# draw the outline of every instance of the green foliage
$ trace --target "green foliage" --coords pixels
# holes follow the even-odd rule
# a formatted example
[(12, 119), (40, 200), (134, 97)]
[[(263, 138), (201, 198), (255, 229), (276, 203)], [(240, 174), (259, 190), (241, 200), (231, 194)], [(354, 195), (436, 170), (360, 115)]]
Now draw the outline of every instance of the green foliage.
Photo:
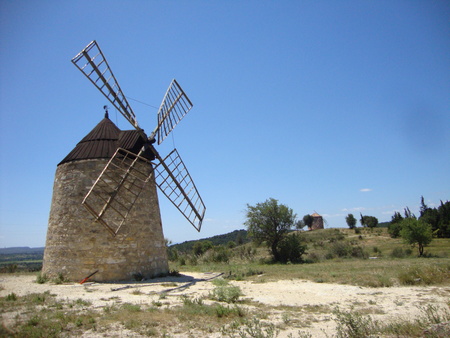
[(396, 238), (400, 236), (401, 224), (401, 220), (402, 222), (403, 218), (400, 213), (396, 211), (393, 216), (392, 215), (391, 221), (388, 227), (388, 232), (392, 238)]
[(369, 256), (367, 252), (361, 247), (357, 245), (352, 245), (351, 243), (344, 241), (336, 241), (338, 242), (333, 242), (328, 251), (327, 256), (328, 259), (337, 258), (361, 258), (365, 259)]
[(238, 300), (241, 295), (242, 297), (242, 292), (240, 288), (238, 286), (228, 285), (220, 285), (215, 288), (210, 294), (210, 298), (221, 302), (232, 303), (236, 303)]
[(424, 247), (429, 244), (432, 240), (432, 230), (430, 225), (414, 218), (405, 218), (401, 223), (401, 229), (400, 234), (404, 241), (409, 244), (413, 246), (417, 244), (419, 252), (419, 256), (422, 256), (424, 251)]
[(353, 310), (347, 312), (341, 311), (337, 308), (334, 313), (337, 324), (337, 332), (336, 337), (340, 338), (379, 337), (448, 337), (450, 334), (450, 329), (447, 324), (450, 319), (450, 312), (448, 308), (442, 307), (437, 307), (433, 305), (428, 305), (427, 307), (418, 307), (422, 314), (417, 318), (411, 320), (401, 319), (396, 319), (386, 322), (382, 322), (373, 320), (368, 316)]
[(357, 221), (353, 214), (348, 214), (348, 216), (346, 218), (346, 222), (348, 226), (350, 229), (354, 229), (356, 226)]
[(219, 247), (214, 247), (211, 251), (210, 249), (210, 254), (206, 261), (208, 261), (216, 263), (228, 263), (229, 260), (231, 256), (231, 250), (222, 246), (217, 246)]
[(303, 263), (303, 258), (302, 256), (306, 253), (307, 245), (302, 243), (302, 237), (295, 233), (292, 234), (287, 236), (284, 236), (278, 245), (279, 258), (279, 262), (284, 263), (289, 263), (287, 262), (296, 263)]
[(306, 216), (305, 214), (302, 220), (302, 224), (303, 222), (304, 226), (308, 226), (309, 229), (310, 227), (311, 229), (312, 225), (314, 219), (310, 214), (306, 214)]
[(207, 240), (201, 240), (203, 241), (198, 241), (194, 243), (192, 251), (195, 256), (200, 256), (213, 247), (213, 243), (211, 241)]
[(376, 227), (377, 227), (378, 223), (378, 219), (376, 217), (372, 216), (361, 216), (361, 221), (360, 219), (361, 224), (365, 227), (372, 228), (372, 229)]
[(251, 320), (245, 319), (242, 321), (232, 323), (231, 326), (223, 327), (221, 331), (223, 336), (229, 337), (252, 338), (273, 338), (278, 337), (279, 331), (274, 324), (270, 323), (265, 323), (260, 320), (254, 316)]
[[(245, 230), (236, 230), (227, 234), (219, 235), (203, 239), (202, 241), (207, 241), (212, 242), (213, 246), (226, 245), (228, 242), (233, 241), (239, 245), (241, 245), (250, 242), (250, 240), (247, 235), (249, 233)], [(194, 244), (199, 241), (196, 240), (192, 241), (188, 241), (178, 244), (171, 245), (169, 248), (171, 250), (176, 250), (178, 254), (188, 253), (192, 252)]]
[(359, 312), (353, 310), (348, 312), (341, 311), (339, 308), (336, 308), (334, 312), (336, 323), (337, 321), (336, 336), (339, 338), (354, 338), (369, 337), (373, 331), (374, 325), (370, 317), (361, 315)]
[(255, 206), (247, 205), (246, 216), (246, 224), (249, 234), (254, 241), (260, 243), (265, 242), (271, 251), (274, 261), (280, 261), (278, 246), (283, 237), (295, 223), (296, 217), (292, 209), (283, 204), (278, 204), (277, 199), (269, 198), (264, 202), (255, 204)]
[(437, 208), (429, 208), (425, 203), (422, 195), (421, 200), (420, 217), (418, 218), (422, 221), (431, 225), (433, 233), (438, 237), (443, 238), (450, 238), (450, 201), (445, 202), (445, 203), (441, 201), (441, 205)]
[(47, 276), (46, 275), (41, 273), (40, 271), (37, 275), (36, 279), (36, 283), (40, 284), (44, 284), (45, 283), (49, 280)]
[(401, 226), (401, 222), (397, 222), (395, 223), (391, 223), (388, 228), (388, 232), (392, 238), (396, 238), (400, 237)]
[(404, 249), (400, 247), (395, 247), (392, 251), (390, 255), (391, 257), (396, 258), (404, 258), (411, 255), (412, 252), (411, 249), (402, 250)]
[(430, 265), (425, 266), (414, 266), (401, 270), (398, 275), (398, 279), (401, 285), (433, 285), (440, 284), (450, 279), (450, 265), (447, 268)]
[(16, 301), (17, 299), (17, 295), (13, 292), (9, 294), (5, 297), (6, 302), (7, 301)]

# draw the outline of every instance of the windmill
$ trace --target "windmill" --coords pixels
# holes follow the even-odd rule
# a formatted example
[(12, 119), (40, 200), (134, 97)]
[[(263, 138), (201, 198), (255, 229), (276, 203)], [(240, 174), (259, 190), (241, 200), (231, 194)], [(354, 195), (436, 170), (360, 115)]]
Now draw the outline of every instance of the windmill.
[[(73, 64), (89, 79), (137, 131), (141, 136), (148, 139), (137, 155), (119, 147), (83, 200), (82, 203), (95, 218), (100, 223), (115, 236), (129, 213), (139, 195), (142, 186), (154, 175), (157, 185), (162, 192), (197, 230), (200, 231), (206, 208), (189, 173), (176, 149), (163, 159), (153, 145), (157, 140), (159, 145), (163, 141), (193, 106), (191, 102), (176, 80), (172, 80), (159, 108), (157, 125), (148, 138), (138, 124), (136, 116), (123, 93), (104, 56), (95, 39), (72, 60)], [(154, 171), (149, 175), (139, 169), (148, 160), (140, 155), (149, 149), (157, 162), (154, 167)], [(119, 198), (122, 190), (128, 190), (133, 198), (124, 200)], [(118, 176), (116, 168), (123, 174)], [(114, 223), (114, 219), (119, 221)]]
[(71, 62), (90, 80), (135, 129), (130, 131), (121, 131), (109, 119), (107, 109), (104, 119), (78, 143), (77, 147), (58, 165), (55, 179), (43, 265), (43, 272), (50, 276), (62, 274), (70, 280), (81, 280), (95, 272), (95, 279), (101, 281), (127, 279), (136, 274), (149, 277), (168, 273), (167, 255), (165, 251), (156, 186), (170, 200), (196, 230), (200, 232), (206, 208), (190, 175), (177, 150), (173, 149), (164, 159), (155, 148), (154, 143), (161, 144), (192, 107), (192, 103), (176, 80), (172, 81), (164, 96), (157, 114), (157, 124), (148, 137), (137, 121), (136, 116), (121, 89), (104, 55), (96, 41), (91, 41)]

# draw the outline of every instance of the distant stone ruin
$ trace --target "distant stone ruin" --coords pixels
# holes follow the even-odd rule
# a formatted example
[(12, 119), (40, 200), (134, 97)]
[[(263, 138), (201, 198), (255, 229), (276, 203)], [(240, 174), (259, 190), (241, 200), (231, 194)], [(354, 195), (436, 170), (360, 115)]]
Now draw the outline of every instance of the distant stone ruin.
[(309, 230), (313, 230), (324, 229), (324, 224), (322, 216), (316, 213), (314, 213), (311, 215), (313, 219), (311, 226), (310, 225)]

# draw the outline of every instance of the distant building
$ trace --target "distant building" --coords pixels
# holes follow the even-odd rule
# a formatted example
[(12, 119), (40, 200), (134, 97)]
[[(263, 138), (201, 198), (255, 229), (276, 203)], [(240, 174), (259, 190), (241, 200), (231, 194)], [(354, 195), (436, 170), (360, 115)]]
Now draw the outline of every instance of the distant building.
[(316, 213), (314, 213), (311, 215), (313, 219), (311, 227), (308, 229), (311, 230), (324, 229), (324, 224), (322, 216)]

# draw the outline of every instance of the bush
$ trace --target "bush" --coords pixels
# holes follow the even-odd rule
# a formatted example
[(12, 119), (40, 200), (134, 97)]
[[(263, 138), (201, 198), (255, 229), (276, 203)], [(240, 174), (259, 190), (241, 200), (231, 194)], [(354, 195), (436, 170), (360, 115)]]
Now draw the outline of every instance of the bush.
[(210, 298), (222, 302), (230, 303), (234, 303), (238, 301), (239, 298), (242, 294), (241, 290), (238, 286), (228, 285), (220, 285), (222, 286), (217, 286), (212, 292), (210, 295)]
[(373, 331), (374, 325), (370, 317), (368, 316), (363, 316), (359, 313), (355, 311), (346, 312), (340, 311), (338, 307), (334, 312), (335, 317), (336, 315), (337, 329), (337, 338), (352, 338), (369, 337)]
[(341, 258), (351, 257), (356, 258), (362, 258), (366, 259), (369, 256), (362, 246), (354, 246), (347, 242), (341, 241), (332, 244), (328, 251), (326, 255), (326, 259)]
[(36, 279), (36, 283), (41, 284), (43, 284), (47, 282), (48, 281), (48, 277), (44, 274), (43, 274), (40, 272), (39, 272)]
[(396, 238), (400, 237), (401, 225), (401, 223), (399, 222), (395, 223), (390, 223), (388, 227), (388, 232), (391, 237), (392, 238)]
[(351, 257), (358, 258), (360, 258), (367, 259), (369, 255), (368, 254), (362, 247), (358, 246), (353, 246), (351, 250)]
[(231, 255), (229, 250), (222, 246), (220, 246), (214, 248), (210, 258), (211, 261), (217, 263), (227, 263), (229, 260)]
[(328, 252), (327, 257), (333, 258), (338, 257), (344, 257), (349, 256), (350, 253), (352, 249), (352, 246), (347, 243), (340, 241), (341, 242), (336, 242), (330, 247)]
[(393, 249), (390, 255), (391, 257), (396, 258), (403, 258), (411, 255), (412, 251), (410, 248), (404, 250), (400, 247), (397, 247)]
[(302, 243), (302, 240), (300, 236), (296, 234), (292, 234), (284, 237), (278, 245), (279, 260), (281, 263), (285, 263), (289, 262), (294, 263), (302, 263), (303, 259), (302, 257), (308, 247)]

